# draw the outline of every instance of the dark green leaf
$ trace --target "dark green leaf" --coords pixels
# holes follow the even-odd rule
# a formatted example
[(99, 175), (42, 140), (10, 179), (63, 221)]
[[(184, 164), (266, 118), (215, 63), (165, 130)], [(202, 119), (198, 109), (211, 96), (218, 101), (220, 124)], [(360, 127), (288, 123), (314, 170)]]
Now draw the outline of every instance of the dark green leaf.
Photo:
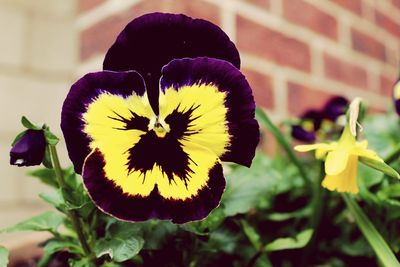
[(400, 175), (391, 167), (385, 163), (380, 161), (379, 161), (364, 157), (359, 157), (361, 162), (366, 165), (379, 171), (391, 177), (395, 178), (400, 179)]
[(246, 213), (252, 208), (256, 207), (261, 198), (272, 196), (278, 184), (282, 182), (283, 178), (281, 174), (273, 169), (271, 160), (259, 152), (253, 161), (252, 167), (250, 169), (242, 166), (235, 168), (235, 170), (226, 174), (227, 182), (227, 188), (223, 196), (222, 202), (224, 205), (224, 211), (227, 216), (232, 216), (241, 213)]
[(9, 258), (9, 253), (7, 249), (1, 246), (0, 247), (0, 267), (5, 267), (7, 266), (9, 261), (8, 256)]
[(51, 132), (49, 130), (45, 130), (44, 133), (46, 140), (49, 145), (53, 145), (53, 146), (57, 144), (59, 142), (59, 138)]
[(268, 244), (264, 247), (264, 251), (268, 252), (275, 251), (290, 249), (302, 248), (303, 247), (308, 243), (311, 238), (313, 231), (312, 229), (307, 229), (297, 234), (294, 238), (290, 237), (284, 238), (279, 238)]
[(22, 125), (28, 129), (37, 130), (41, 130), (41, 127), (39, 127), (30, 122), (25, 116), (22, 116), (21, 121)]
[(11, 145), (12, 146), (14, 146), (22, 137), (27, 131), (27, 130), (20, 132), (14, 139)]
[(42, 169), (35, 170), (30, 172), (28, 172), (28, 175), (39, 178), (39, 180), (48, 185), (52, 187), (57, 188), (59, 187), (57, 181), (55, 173), (53, 169), (42, 168)]
[(50, 151), (49, 146), (46, 146), (45, 152), (43, 160), (43, 164), (46, 168), (51, 169), (53, 168), (52, 163)]
[(83, 258), (78, 260), (72, 259), (71, 258), (68, 262), (70, 267), (84, 267), (93, 266), (90, 261), (91, 260), (87, 258)]
[(112, 259), (117, 262), (122, 262), (132, 258), (138, 254), (142, 248), (145, 241), (140, 237), (128, 236), (124, 237), (119, 237), (105, 238), (98, 240), (95, 246), (94, 250), (98, 259), (102, 256), (107, 255)]
[(5, 229), (1, 230), (0, 232), (6, 232), (27, 231), (44, 231), (57, 232), (58, 227), (61, 225), (65, 218), (62, 214), (50, 211), (21, 222), (15, 225)]
[(187, 223), (180, 226), (183, 229), (190, 232), (194, 233), (198, 235), (207, 235), (212, 231), (216, 229), (224, 220), (225, 219), (225, 215), (224, 210), (222, 202), (221, 205), (217, 208), (212, 211), (204, 220)]

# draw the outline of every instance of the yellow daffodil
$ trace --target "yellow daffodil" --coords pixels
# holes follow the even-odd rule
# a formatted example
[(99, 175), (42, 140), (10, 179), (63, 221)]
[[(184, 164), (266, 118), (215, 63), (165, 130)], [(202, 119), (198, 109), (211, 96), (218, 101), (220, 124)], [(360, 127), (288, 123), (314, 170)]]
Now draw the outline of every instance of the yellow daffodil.
[(367, 139), (357, 143), (355, 136), (352, 135), (349, 125), (347, 125), (344, 130), (341, 137), (338, 142), (326, 143), (307, 145), (300, 145), (295, 147), (295, 151), (304, 152), (316, 150), (316, 158), (320, 159), (324, 157), (327, 152), (327, 156), (325, 162), (325, 171), (326, 175), (321, 185), (331, 191), (346, 192), (355, 194), (358, 193), (357, 178), (357, 168), (359, 156), (381, 162), (383, 161), (374, 151), (367, 149), (368, 144)]

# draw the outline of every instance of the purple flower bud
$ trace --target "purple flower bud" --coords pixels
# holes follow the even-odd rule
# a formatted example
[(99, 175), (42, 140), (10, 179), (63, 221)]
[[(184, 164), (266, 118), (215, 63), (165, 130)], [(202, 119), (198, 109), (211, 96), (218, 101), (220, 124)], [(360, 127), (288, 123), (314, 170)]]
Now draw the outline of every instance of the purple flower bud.
[(347, 99), (343, 97), (339, 96), (338, 96), (331, 98), (325, 105), (323, 109), (324, 114), (326, 118), (332, 121), (336, 121), (337, 118), (345, 113), (349, 103)]
[(28, 129), (23, 135), (15, 144), (12, 148), (10, 152), (10, 164), (19, 166), (29, 166), (40, 165), (43, 160), (46, 146), (46, 142), (44, 134), (42, 130), (36, 130)]

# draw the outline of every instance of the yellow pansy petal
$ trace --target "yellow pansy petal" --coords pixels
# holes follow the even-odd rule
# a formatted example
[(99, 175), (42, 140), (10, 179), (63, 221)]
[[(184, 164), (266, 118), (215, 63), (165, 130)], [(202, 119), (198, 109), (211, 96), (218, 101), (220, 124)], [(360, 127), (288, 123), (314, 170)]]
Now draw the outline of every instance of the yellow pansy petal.
[(325, 171), (327, 175), (336, 175), (344, 171), (348, 163), (349, 155), (348, 151), (344, 150), (335, 150), (330, 152), (329, 151), (325, 164)]
[(359, 192), (357, 184), (357, 165), (358, 161), (357, 156), (349, 156), (347, 167), (340, 173), (336, 175), (327, 175), (322, 182), (322, 186), (332, 191), (345, 192), (356, 194)]
[(366, 140), (362, 140), (364, 141), (357, 142), (356, 145), (358, 147), (365, 149), (368, 147), (368, 141)]

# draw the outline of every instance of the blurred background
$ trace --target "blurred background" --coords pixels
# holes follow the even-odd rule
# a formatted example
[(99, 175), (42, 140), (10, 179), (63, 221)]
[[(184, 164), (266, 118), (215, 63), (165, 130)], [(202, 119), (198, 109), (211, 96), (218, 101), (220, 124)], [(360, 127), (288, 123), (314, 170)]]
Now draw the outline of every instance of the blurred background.
[[(154, 11), (186, 14), (190, 16), (209, 20), (220, 26), (237, 45), (241, 54), (242, 68), (253, 89), (257, 104), (267, 110), (273, 119), (277, 121), (300, 114), (308, 107), (320, 108), (332, 95), (342, 95), (350, 98), (361, 96), (376, 113), (391, 107), (391, 89), (399, 74), (400, 34), (400, 0), (87, 0), (0, 0), (0, 162), (0, 229), (50, 208), (36, 196), (47, 189), (34, 179), (25, 175), (29, 169), (9, 166), (9, 149), (14, 136), (22, 130), (19, 120), (23, 114), (38, 124), (47, 123), (57, 134), (62, 135), (59, 127), (61, 106), (71, 84), (82, 75), (88, 72), (101, 70), (104, 55), (124, 26), (135, 17)], [(28, 235), (0, 235), (0, 243), (12, 244)], [(68, 164), (65, 144), (61, 142), (59, 150), (64, 165)], [(264, 143), (264, 148), (268, 150), (268, 143)]]

